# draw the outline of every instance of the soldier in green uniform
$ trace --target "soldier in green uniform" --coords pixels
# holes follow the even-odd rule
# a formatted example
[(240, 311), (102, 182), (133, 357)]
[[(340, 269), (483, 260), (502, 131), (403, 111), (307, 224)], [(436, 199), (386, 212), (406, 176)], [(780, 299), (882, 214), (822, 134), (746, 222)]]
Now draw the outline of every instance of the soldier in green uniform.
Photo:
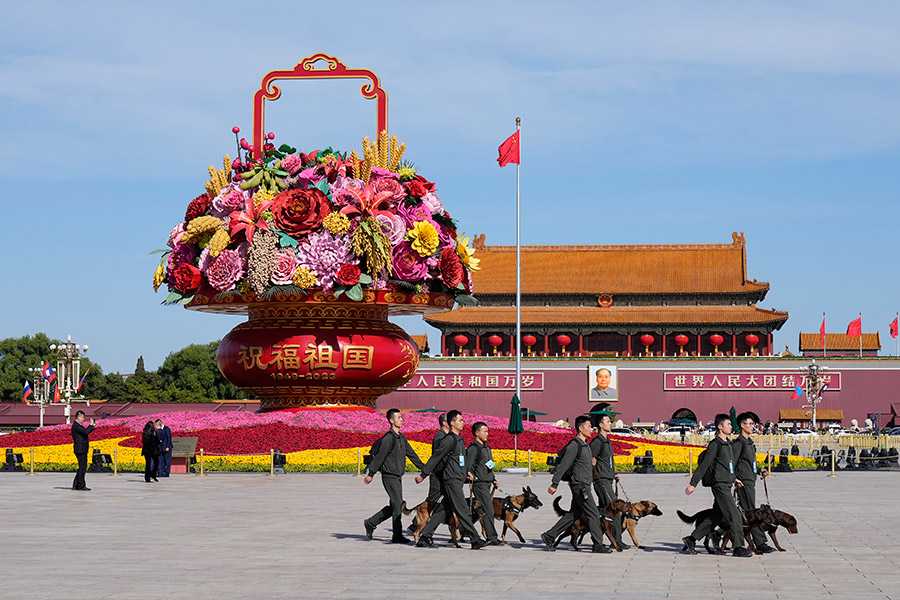
[(392, 518), (393, 543), (407, 544), (411, 541), (403, 535), (401, 505), (403, 500), (401, 479), (405, 471), (407, 457), (417, 467), (422, 468), (424, 465), (409, 443), (405, 435), (400, 432), (404, 416), (397, 408), (387, 410), (386, 416), (392, 428), (383, 437), (378, 450), (367, 470), (367, 474), (364, 480), (365, 484), (371, 483), (374, 473), (381, 471), (383, 485), (389, 497), (389, 504), (364, 522), (367, 539), (371, 540), (376, 527), (388, 518)]
[[(751, 413), (746, 412), (739, 415), (737, 419), (740, 430), (740, 435), (732, 441), (732, 451), (735, 462), (736, 475), (743, 485), (737, 489), (741, 508), (745, 511), (756, 508), (755, 491), (755, 485), (758, 473), (763, 479), (769, 474), (764, 468), (759, 474), (756, 457), (756, 449), (751, 437), (755, 423)], [(754, 544), (758, 550), (764, 553), (775, 552), (775, 549), (767, 544), (765, 535), (761, 528), (757, 526), (750, 530)]]
[[(429, 490), (425, 500), (436, 503), (440, 501), (443, 495), (441, 482), (439, 473), (435, 472), (429, 478)], [(439, 428), (433, 437), (432, 446), (432, 455), (436, 452), (438, 446), (441, 440), (451, 431), (448, 423), (446, 413), (441, 413), (438, 418)], [(415, 532), (418, 526), (418, 521), (416, 516), (408, 528), (409, 532)]]
[(715, 419), (717, 434), (709, 444), (703, 459), (698, 466), (685, 491), (689, 495), (693, 493), (706, 472), (712, 468), (713, 482), (711, 488), (714, 498), (713, 512), (709, 518), (698, 521), (692, 534), (683, 538), (684, 547), (682, 551), (691, 554), (696, 554), (695, 544), (709, 533), (715, 525), (724, 519), (728, 522), (734, 546), (733, 557), (748, 557), (752, 556), (745, 546), (742, 517), (731, 494), (732, 484), (742, 487), (741, 479), (736, 479), (731, 445), (727, 438), (732, 430), (730, 415), (719, 413)]
[(493, 472), (494, 463), (490, 446), (487, 443), (489, 432), (488, 426), (483, 422), (478, 421), (472, 427), (474, 441), (468, 448), (466, 452), (466, 464), (469, 472), (473, 478), (473, 496), (476, 501), (480, 501), (485, 511), (483, 521), (487, 542), (492, 545), (502, 545), (494, 525), (493, 503), (492, 492), (498, 485)]
[(541, 539), (550, 551), (555, 551), (555, 540), (571, 526), (575, 519), (583, 513), (587, 518), (593, 543), (592, 552), (599, 553), (611, 553), (612, 549), (602, 543), (601, 515), (591, 492), (592, 476), (592, 464), (591, 451), (588, 441), (591, 435), (592, 427), (589, 417), (583, 415), (576, 418), (575, 423), (577, 434), (567, 445), (560, 462), (557, 466), (548, 493), (554, 495), (563, 476), (571, 469), (571, 479), (569, 483), (572, 493), (572, 504), (570, 510), (549, 530), (541, 534)]
[[(600, 411), (598, 434), (590, 443), (593, 462), (593, 486), (598, 498), (599, 509), (601, 509), (617, 498), (614, 484), (620, 480), (615, 471), (613, 449), (609, 436), (612, 426), (611, 417), (619, 413), (611, 411)], [(624, 522), (624, 514), (614, 520), (613, 525), (613, 537), (620, 548), (624, 550), (631, 547), (621, 541)]]
[(462, 414), (456, 410), (452, 410), (447, 413), (447, 420), (450, 426), (450, 432), (440, 442), (436, 451), (424, 466), (420, 475), (416, 476), (416, 482), (420, 483), (432, 473), (439, 471), (443, 487), (443, 502), (433, 513), (420, 535), (418, 546), (425, 547), (435, 547), (432, 536), (438, 525), (444, 521), (448, 511), (454, 512), (459, 520), (462, 534), (472, 539), (472, 549), (479, 549), (487, 545), (473, 525), (470, 510), (463, 493), (463, 483), (472, 477), (466, 465), (464, 440), (460, 434), (464, 425)]

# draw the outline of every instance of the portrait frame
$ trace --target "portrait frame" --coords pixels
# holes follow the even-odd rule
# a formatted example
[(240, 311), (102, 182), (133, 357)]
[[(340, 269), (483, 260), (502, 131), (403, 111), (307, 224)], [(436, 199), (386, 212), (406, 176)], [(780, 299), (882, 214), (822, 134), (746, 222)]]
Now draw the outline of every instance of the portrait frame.
[[(600, 402), (617, 402), (619, 398), (618, 377), (617, 366), (608, 364), (588, 365), (588, 400), (595, 403)], [(606, 370), (609, 374), (609, 383), (605, 391), (599, 388), (597, 377), (600, 370)], [(613, 390), (610, 396), (609, 390)]]

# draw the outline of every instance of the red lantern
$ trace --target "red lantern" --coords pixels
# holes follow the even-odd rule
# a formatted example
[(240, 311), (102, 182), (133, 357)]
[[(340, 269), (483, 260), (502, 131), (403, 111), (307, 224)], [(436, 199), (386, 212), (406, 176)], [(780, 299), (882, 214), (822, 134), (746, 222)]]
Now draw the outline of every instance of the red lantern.
[(463, 350), (463, 346), (467, 345), (468, 341), (468, 337), (460, 334), (453, 338), (454, 343), (458, 346), (458, 354), (462, 354)]
[(710, 342), (714, 347), (714, 354), (718, 354), (718, 347), (724, 343), (724, 339), (721, 335), (717, 334), (713, 334), (708, 337)]
[(522, 336), (522, 341), (527, 347), (529, 356), (531, 353), (531, 347), (537, 343), (537, 338), (533, 335), (528, 335)]
[(571, 342), (571, 338), (567, 335), (561, 334), (556, 337), (558, 344), (562, 346), (562, 351), (565, 356), (566, 348)]
[(683, 334), (679, 334), (674, 337), (674, 342), (679, 348), (679, 352), (682, 356), (684, 353), (684, 348), (689, 342), (689, 338)]
[(747, 334), (744, 339), (747, 345), (751, 346), (750, 350), (751, 354), (755, 354), (755, 347), (759, 342), (759, 337), (754, 334)]
[(502, 342), (502, 338), (497, 335), (491, 335), (487, 341), (493, 348), (494, 355), (498, 354), (497, 353), (497, 348)]
[(649, 354), (649, 347), (653, 344), (655, 340), (654, 336), (647, 334), (640, 336), (640, 342), (645, 348), (645, 354)]

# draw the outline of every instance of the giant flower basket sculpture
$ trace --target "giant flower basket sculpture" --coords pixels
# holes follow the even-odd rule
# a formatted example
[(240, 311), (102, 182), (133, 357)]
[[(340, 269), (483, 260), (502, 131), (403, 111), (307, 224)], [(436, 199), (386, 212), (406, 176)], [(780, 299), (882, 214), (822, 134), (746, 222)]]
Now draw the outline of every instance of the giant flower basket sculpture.
[[(388, 314), (416, 314), (449, 310), (455, 302), (472, 303), (471, 270), (478, 270), (478, 259), (438, 197), (435, 184), (425, 179), (404, 159), (405, 147), (386, 130), (386, 98), (371, 71), (350, 70), (334, 58), (317, 55), (303, 60), (294, 70), (268, 73), (256, 98), (253, 144), (239, 137), (239, 128), (233, 128), (238, 145), (236, 159), (225, 156), (222, 169), (210, 168), (206, 191), (188, 204), (184, 218), (171, 232), (154, 277), (154, 290), (165, 284), (170, 292), (164, 302), (200, 311), (249, 315), (247, 320), (225, 336), (217, 352), (217, 365), (228, 380), (261, 400), (261, 411), (309, 406), (374, 406), (377, 398), (408, 382), (418, 366), (418, 349), (402, 328), (388, 321)], [(361, 154), (328, 148), (302, 152), (284, 143), (276, 147), (274, 133), (263, 134), (262, 101), (281, 95), (273, 80), (308, 77), (365, 77), (372, 83), (362, 88), (363, 96), (379, 98), (379, 134), (373, 142), (364, 137)], [(317, 61), (326, 61), (326, 70), (315, 69)]]

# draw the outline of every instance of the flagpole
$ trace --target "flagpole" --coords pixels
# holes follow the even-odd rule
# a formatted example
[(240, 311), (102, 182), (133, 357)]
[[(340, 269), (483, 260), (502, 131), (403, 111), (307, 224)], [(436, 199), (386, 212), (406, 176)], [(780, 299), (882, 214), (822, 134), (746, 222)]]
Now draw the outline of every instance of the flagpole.
[[(823, 359), (827, 357), (827, 333), (823, 334), (822, 338), (823, 354)], [(824, 310), (823, 312), (823, 326), (824, 326), (826, 319), (826, 314)]]
[[(521, 136), (518, 136), (519, 143), (518, 150), (519, 159), (516, 164), (516, 170), (517, 174), (516, 181), (517, 185), (516, 196), (516, 395), (521, 403), (521, 238), (520, 240), (521, 231), (520, 175), (521, 159)], [(516, 121), (517, 133), (519, 133), (521, 125), (521, 118), (517, 116)]]
[(861, 312), (859, 313), (860, 321), (860, 330), (859, 349), (859, 357), (862, 358), (862, 327)]
[[(900, 357), (900, 335), (899, 335), (894, 339), (896, 339), (897, 345), (897, 356)], [(896, 315), (898, 326), (899, 328), (900, 326), (900, 313), (899, 311)]]

